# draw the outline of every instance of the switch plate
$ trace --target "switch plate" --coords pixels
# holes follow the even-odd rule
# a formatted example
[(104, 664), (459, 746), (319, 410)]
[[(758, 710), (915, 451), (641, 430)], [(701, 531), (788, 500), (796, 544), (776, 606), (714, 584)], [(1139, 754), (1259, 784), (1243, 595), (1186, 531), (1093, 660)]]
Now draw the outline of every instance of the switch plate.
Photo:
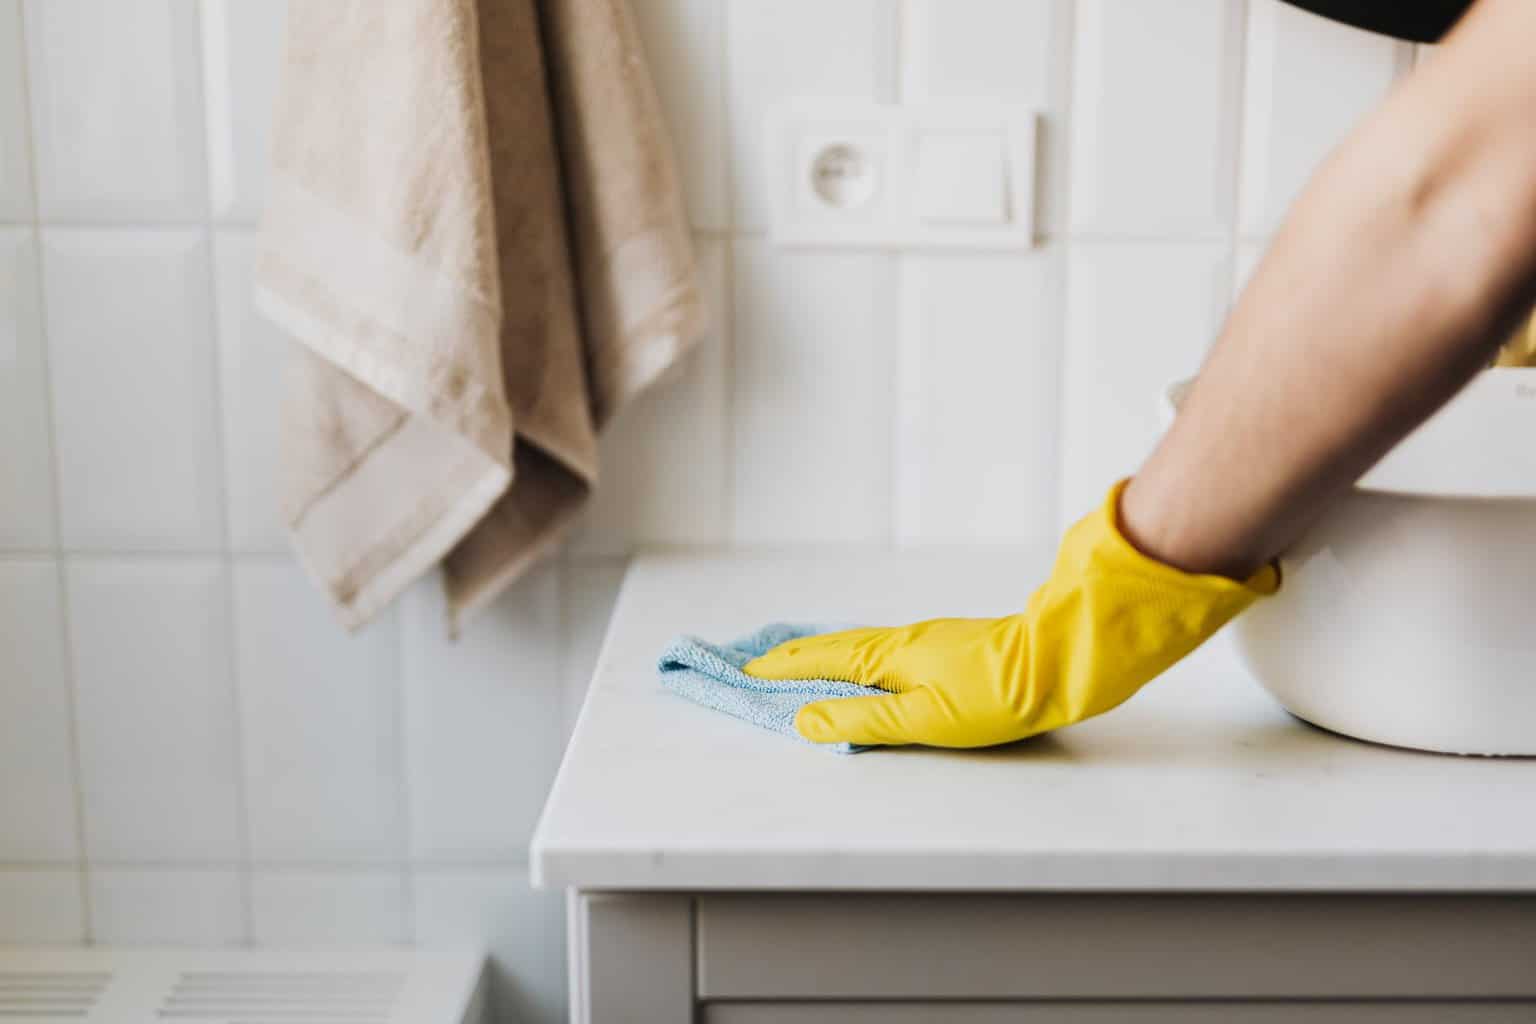
[(981, 224), (1005, 224), (1009, 218), (1005, 140), (1001, 135), (971, 135), (924, 134), (917, 141), (917, 213), (924, 221)]
[(769, 153), (774, 166), (771, 239), (782, 245), (899, 248), (1027, 249), (1034, 245), (1034, 180), (1037, 114), (1033, 109), (984, 101), (933, 105), (897, 106), (808, 99), (781, 106), (769, 117)]

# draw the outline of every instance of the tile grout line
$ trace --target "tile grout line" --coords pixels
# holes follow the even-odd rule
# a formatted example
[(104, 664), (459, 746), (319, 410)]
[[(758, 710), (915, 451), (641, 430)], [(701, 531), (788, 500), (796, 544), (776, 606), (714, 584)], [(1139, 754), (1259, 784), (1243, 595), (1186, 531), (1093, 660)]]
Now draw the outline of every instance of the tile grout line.
[(88, 871), (85, 803), (76, 662), (74, 656), (67, 573), (63, 549), (63, 506), (57, 420), (44, 274), (41, 191), (36, 158), (36, 128), (32, 105), (33, 70), (27, 31), (27, 4), (16, 4), (19, 31), (22, 102), (30, 186), (34, 300), (37, 304), (38, 342), (49, 454), (52, 542), (48, 552), (54, 565), (60, 605), (56, 625), (60, 647), (65, 705), (68, 718), (67, 738), (72, 771), (73, 819), (77, 860), (71, 865), (76, 875), (80, 905), (81, 941), (90, 944), (94, 939), (94, 924)]
[[(391, 608), (393, 643), (395, 742), (397, 765), (396, 801), (399, 834), (397, 839), (401, 868), (401, 921), (404, 944), (411, 947), (416, 941), (417, 926), (415, 902), (415, 877), (411, 860), (412, 846), (411, 838), (412, 818), (411, 811), (410, 746), (407, 734), (406, 691), (404, 664), (404, 617), (401, 611), (402, 603), (397, 600)], [(556, 576), (563, 575), (563, 568)]]
[(722, 485), (725, 489), (721, 542), (728, 546), (739, 540), (736, 453), (740, 450), (741, 428), (737, 396), (739, 364), (738, 297), (738, 249), (747, 235), (737, 223), (738, 178), (737, 155), (732, 133), (733, 122), (729, 67), (734, 4), (731, 0), (721, 0), (718, 34), (713, 43), (720, 80), (717, 84), (720, 98), (717, 113), (723, 152), (723, 218), (722, 245), (721, 328), (724, 344), (722, 374), (722, 406), (726, 447)]
[[(906, 442), (910, 440), (909, 389), (913, 379), (910, 365), (922, 340), (914, 321), (920, 314), (917, 301), (907, 291), (916, 279), (916, 254), (895, 248), (886, 251), (881, 268), (885, 283), (893, 289), (897, 300), (882, 313), (879, 298), (875, 297), (877, 318), (892, 317), (894, 322), (883, 325), (895, 343), (895, 356), (889, 367), (887, 385), (889, 404), (887, 411), (886, 452), (887, 480), (886, 547), (899, 548), (910, 524), (911, 511), (905, 498), (911, 481)], [(886, 8), (888, 36), (884, 87), (891, 103), (898, 106), (917, 101), (915, 61), (911, 49), (919, 0), (891, 0)], [(910, 489), (919, 490), (920, 480)]]
[[(1054, 476), (1050, 498), (1053, 535), (1046, 540), (1048, 548), (1065, 526), (1063, 492), (1065, 482), (1066, 402), (1068, 362), (1068, 291), (1070, 283), (1071, 255), (1076, 239), (1070, 234), (1074, 176), (1073, 169), (1072, 121), (1076, 94), (1076, 52), (1077, 0), (1057, 0), (1052, 9), (1052, 49), (1060, 53), (1048, 87), (1060, 110), (1058, 129), (1047, 136), (1047, 145), (1054, 141), (1059, 153), (1045, 162), (1057, 179), (1050, 183), (1057, 194), (1045, 197), (1037, 184), (1036, 203), (1044, 207), (1037, 222), (1044, 222), (1047, 210), (1062, 222), (1056, 272), (1052, 275), (1053, 305), (1049, 320), (1056, 350), (1055, 368), (1057, 405), (1055, 415)], [(1043, 247), (1051, 245), (1054, 236), (1042, 231), (1038, 244)]]
[(1218, 311), (1211, 340), (1212, 346), (1235, 305), (1242, 234), (1241, 221), (1248, 91), (1249, 51), (1252, 11), (1250, 0), (1232, 0), (1238, 6), (1226, 47), (1233, 67), (1227, 69), (1230, 109), (1223, 112), (1230, 138), (1226, 144), (1230, 165), (1227, 169), (1229, 194), (1226, 198), (1228, 228), (1226, 266), (1221, 275), (1221, 291), (1218, 298)]
[(736, 247), (731, 241), (719, 242), (720, 275), (719, 300), (721, 305), (716, 342), (720, 347), (721, 366), (720, 370), (721, 408), (723, 419), (721, 462), (721, 511), (718, 532), (721, 543), (729, 544), (733, 540), (736, 511), (736, 491), (737, 479), (735, 455), (736, 451), (734, 386), (737, 362), (736, 339)]
[(229, 483), (229, 440), (226, 429), (226, 408), (223, 382), (225, 369), (220, 315), (232, 312), (224, 308), (223, 290), (218, 286), (224, 265), (214, 223), (212, 187), (212, 137), (208, 122), (213, 113), (209, 105), (206, 25), (201, 4), (192, 8), (194, 48), (194, 80), (198, 83), (204, 178), (202, 232), (207, 253), (205, 281), (209, 303), (209, 335), (212, 369), (211, 387), (217, 408), (212, 436), (218, 465), (218, 494), (220, 537), (219, 561), (221, 570), (225, 620), (224, 654), (228, 677), (229, 712), (231, 719), (231, 754), (234, 764), (234, 786), (239, 897), (241, 916), (239, 942), (247, 946), (254, 943), (253, 892), (251, 863), (253, 854), (250, 830), (248, 771), (244, 738), (244, 693), (238, 655), (238, 629)]

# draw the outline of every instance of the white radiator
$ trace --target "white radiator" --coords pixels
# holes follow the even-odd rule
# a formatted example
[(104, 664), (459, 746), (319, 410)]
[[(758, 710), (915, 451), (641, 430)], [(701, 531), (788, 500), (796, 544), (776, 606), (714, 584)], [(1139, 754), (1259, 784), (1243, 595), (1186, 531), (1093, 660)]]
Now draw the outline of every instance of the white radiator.
[(65, 949), (0, 948), (0, 1022), (7, 1024), (399, 1024), (485, 1024), (484, 959), (479, 954), (405, 951), (339, 952)]

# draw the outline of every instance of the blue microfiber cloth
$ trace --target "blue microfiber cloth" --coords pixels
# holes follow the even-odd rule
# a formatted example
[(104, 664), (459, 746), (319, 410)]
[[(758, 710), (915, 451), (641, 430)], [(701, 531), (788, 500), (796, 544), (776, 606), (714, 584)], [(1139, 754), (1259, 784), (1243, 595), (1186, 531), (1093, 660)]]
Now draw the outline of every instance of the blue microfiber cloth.
[[(846, 682), (820, 679), (786, 681), (764, 680), (749, 676), (740, 670), (747, 662), (786, 641), (849, 627), (797, 625), (774, 623), (727, 645), (715, 645), (691, 636), (680, 637), (668, 647), (659, 660), (660, 680), (669, 690), (692, 701), (810, 744), (794, 728), (795, 715), (803, 705), (820, 699), (880, 695), (886, 691)], [(838, 753), (855, 753), (869, 748), (847, 743), (813, 745), (829, 748)]]

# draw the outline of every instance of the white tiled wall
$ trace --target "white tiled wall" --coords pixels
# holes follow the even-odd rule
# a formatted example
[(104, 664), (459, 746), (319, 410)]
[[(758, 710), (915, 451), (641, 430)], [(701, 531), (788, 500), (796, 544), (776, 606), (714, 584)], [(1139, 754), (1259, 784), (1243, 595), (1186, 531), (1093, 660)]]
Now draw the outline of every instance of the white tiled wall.
[[(1157, 389), (1197, 366), (1239, 281), (1311, 167), (1411, 61), (1406, 49), (1261, 0), (633, 0), (675, 133), (717, 326), (699, 356), (619, 418), (605, 443), (605, 487), (570, 548), (491, 607), (458, 647), (444, 643), (439, 597), (429, 580), (358, 637), (343, 637), (287, 552), (271, 497), (283, 339), (250, 310), (248, 287), (282, 17), (279, 0), (0, 0), (0, 941), (483, 943), (499, 958), (498, 1006), (505, 1019), (557, 1020), (563, 1001), (560, 900), (525, 888), (525, 845), (596, 653), (628, 551), (640, 544), (1052, 544), (1063, 517), (1083, 511), (1152, 441)], [(994, 95), (1044, 110), (1039, 247), (1011, 255), (779, 250), (767, 242), (761, 117), (775, 101), (805, 95), (914, 100)]]

